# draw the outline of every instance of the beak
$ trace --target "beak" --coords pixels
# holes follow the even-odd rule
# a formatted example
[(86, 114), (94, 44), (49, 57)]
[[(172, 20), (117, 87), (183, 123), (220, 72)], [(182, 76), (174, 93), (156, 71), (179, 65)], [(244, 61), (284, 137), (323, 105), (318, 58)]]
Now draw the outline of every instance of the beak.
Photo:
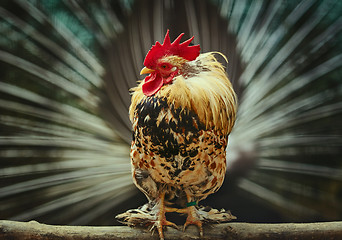
[(148, 67), (145, 67), (141, 70), (140, 75), (151, 73), (155, 71), (155, 70), (147, 68)]

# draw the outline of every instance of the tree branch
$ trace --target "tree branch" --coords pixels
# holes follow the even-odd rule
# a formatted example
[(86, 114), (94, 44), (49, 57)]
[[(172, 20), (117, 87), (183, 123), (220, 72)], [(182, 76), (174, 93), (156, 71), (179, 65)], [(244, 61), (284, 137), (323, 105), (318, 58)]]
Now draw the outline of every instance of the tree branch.
[[(267, 239), (278, 240), (286, 239), (317, 240), (342, 239), (342, 221), (340, 222), (306, 223), (263, 224), (247, 223), (235, 223), (213, 224), (205, 227), (203, 239), (208, 239), (261, 240)], [(41, 240), (47, 239), (52, 240), (62, 239), (67, 240), (84, 240), (88, 239), (97, 240), (136, 239), (149, 240), (158, 239), (158, 234), (154, 233), (151, 237), (151, 232), (145, 229), (139, 228), (132, 228), (125, 226), (95, 227), (85, 226), (58, 226), (42, 224), (35, 221), (27, 222), (20, 222), (4, 220), (0, 220), (0, 239)], [(169, 228), (165, 232), (165, 239), (199, 239), (197, 227), (191, 226), (184, 232)]]

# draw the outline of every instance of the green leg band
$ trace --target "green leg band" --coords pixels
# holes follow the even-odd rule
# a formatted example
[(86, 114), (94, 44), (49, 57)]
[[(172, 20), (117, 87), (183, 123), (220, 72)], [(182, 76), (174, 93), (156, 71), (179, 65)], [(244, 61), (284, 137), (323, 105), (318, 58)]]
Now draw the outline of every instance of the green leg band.
[(193, 202), (189, 202), (185, 205), (188, 207), (192, 206), (196, 206), (197, 204), (197, 202), (195, 201), (191, 201)]

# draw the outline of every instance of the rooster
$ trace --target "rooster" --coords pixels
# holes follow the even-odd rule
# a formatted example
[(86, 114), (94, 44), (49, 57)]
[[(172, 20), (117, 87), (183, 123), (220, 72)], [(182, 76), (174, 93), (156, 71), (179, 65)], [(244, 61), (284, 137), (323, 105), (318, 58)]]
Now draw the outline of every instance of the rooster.
[(236, 95), (221, 63), (217, 61), (213, 52), (200, 54), (200, 45), (188, 46), (194, 37), (180, 44), (183, 32), (171, 43), (168, 30), (162, 45), (157, 41), (147, 54), (140, 74), (150, 74), (134, 89), (129, 112), (131, 121), (133, 125), (133, 137), (130, 154), (131, 158), (133, 179), (136, 186), (145, 194), (149, 201), (149, 211), (153, 214), (152, 221), (153, 227), (157, 228), (160, 238), (164, 239), (163, 226), (171, 226), (177, 228), (175, 224), (167, 220), (165, 216), (165, 212), (175, 212), (187, 214), (184, 230), (190, 224), (198, 225), (201, 237), (203, 233), (201, 213), (197, 203), (219, 189), (223, 182), (226, 170), (226, 151), (228, 136), (231, 131), (235, 121), (236, 111)]

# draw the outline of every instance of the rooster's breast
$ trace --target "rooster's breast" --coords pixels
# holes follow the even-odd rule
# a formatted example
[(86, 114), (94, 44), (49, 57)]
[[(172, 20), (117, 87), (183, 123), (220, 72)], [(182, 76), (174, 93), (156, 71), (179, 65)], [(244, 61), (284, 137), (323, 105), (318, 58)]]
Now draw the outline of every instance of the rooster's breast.
[(145, 176), (154, 181), (158, 187), (160, 184), (172, 186), (183, 190), (187, 188), (195, 195), (204, 196), (216, 191), (221, 186), (225, 172), (225, 150), (227, 142), (226, 137), (219, 135), (216, 131), (206, 128), (204, 124), (200, 122), (194, 111), (168, 104), (167, 99), (151, 96), (144, 99), (138, 104), (135, 110), (133, 125), (133, 136), (131, 152), (133, 171), (142, 171), (146, 173)]

